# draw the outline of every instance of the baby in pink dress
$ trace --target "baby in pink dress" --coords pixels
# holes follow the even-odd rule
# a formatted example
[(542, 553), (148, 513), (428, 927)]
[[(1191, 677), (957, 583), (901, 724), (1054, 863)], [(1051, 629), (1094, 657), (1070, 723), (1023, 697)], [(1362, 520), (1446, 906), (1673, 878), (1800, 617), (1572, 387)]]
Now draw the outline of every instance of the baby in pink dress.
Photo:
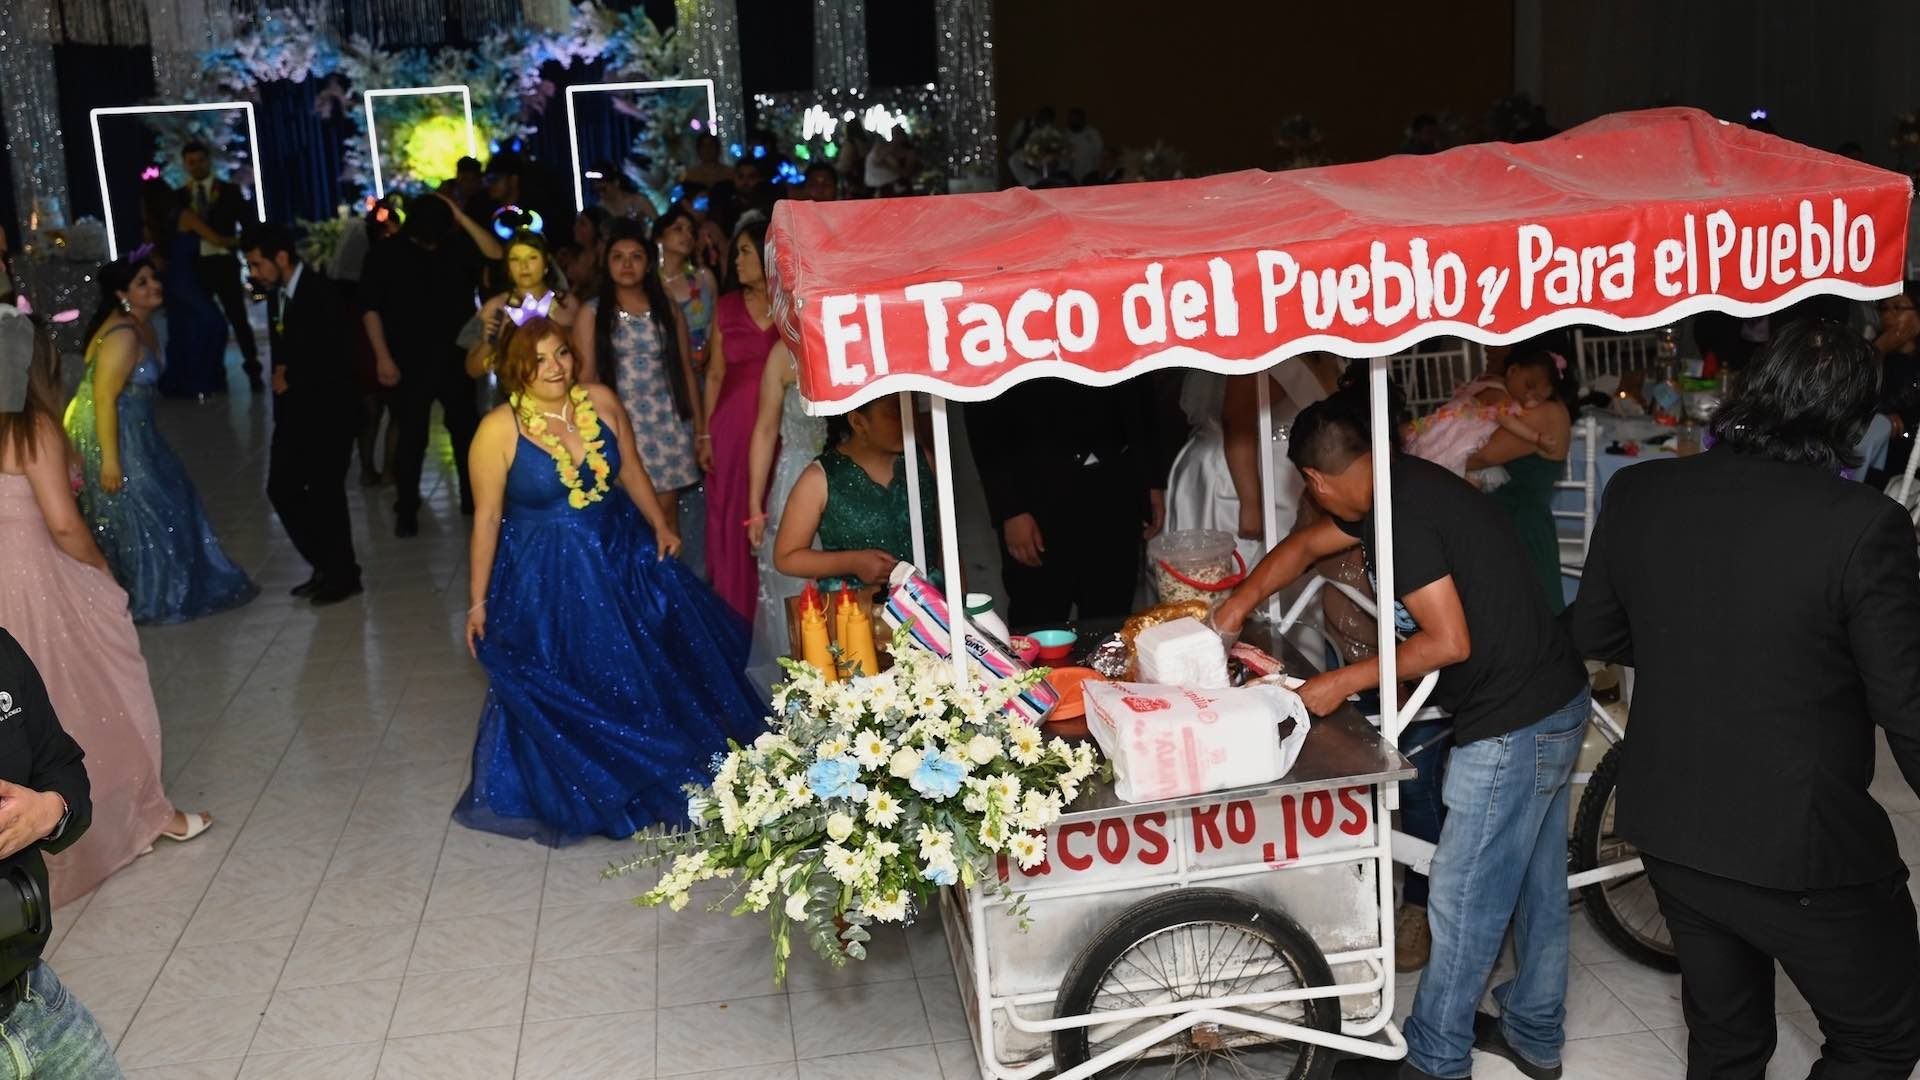
[(1453, 398), (1430, 415), (1416, 420), (1406, 448), (1408, 453), (1443, 466), (1473, 483), (1483, 491), (1493, 491), (1509, 479), (1505, 468), (1498, 466), (1469, 471), (1465, 463), (1489, 441), (1497, 429), (1504, 428), (1530, 442), (1537, 442), (1540, 434), (1520, 417), (1521, 407), (1504, 377), (1485, 375), (1460, 387)]

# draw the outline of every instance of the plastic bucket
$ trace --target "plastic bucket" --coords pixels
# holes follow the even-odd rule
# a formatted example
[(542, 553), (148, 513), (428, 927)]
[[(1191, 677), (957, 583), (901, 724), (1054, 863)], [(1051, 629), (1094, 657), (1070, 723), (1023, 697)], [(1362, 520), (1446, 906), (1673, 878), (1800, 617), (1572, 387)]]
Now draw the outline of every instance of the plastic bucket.
[(1198, 599), (1213, 605), (1220, 603), (1246, 577), (1246, 566), (1237, 549), (1234, 537), (1222, 530), (1181, 530), (1162, 534), (1147, 543), (1147, 552), (1156, 592), (1161, 602), (1177, 602)]

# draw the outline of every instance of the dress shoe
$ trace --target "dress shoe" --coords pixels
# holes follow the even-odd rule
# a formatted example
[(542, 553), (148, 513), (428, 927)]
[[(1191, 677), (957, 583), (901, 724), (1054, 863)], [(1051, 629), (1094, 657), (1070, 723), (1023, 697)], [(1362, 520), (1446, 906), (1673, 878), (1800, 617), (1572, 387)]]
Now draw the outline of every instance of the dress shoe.
[(396, 519), (395, 530), (395, 536), (399, 538), (412, 538), (417, 536), (419, 532), (419, 527), (417, 514), (401, 514)]
[(1504, 1035), (1499, 1018), (1483, 1012), (1477, 1012), (1475, 1018), (1475, 1049), (1503, 1058), (1509, 1062), (1520, 1072), (1531, 1080), (1559, 1080), (1563, 1073), (1563, 1065), (1543, 1066), (1530, 1061), (1513, 1048)]
[(289, 591), (290, 595), (296, 597), (305, 597), (312, 594), (321, 587), (322, 580), (319, 574), (315, 573), (305, 581), (293, 587)]
[(333, 605), (360, 594), (364, 591), (360, 578), (356, 577), (342, 582), (325, 582), (310, 596), (310, 602), (315, 608)]
[[(1384, 1060), (1366, 1057), (1351, 1057), (1336, 1064), (1333, 1070), (1334, 1080), (1447, 1080), (1420, 1070), (1407, 1060)], [(1465, 1077), (1458, 1080), (1469, 1080)]]
[(1400, 973), (1418, 971), (1428, 965), (1431, 949), (1431, 934), (1424, 905), (1405, 904), (1397, 912), (1395, 927), (1395, 968)]

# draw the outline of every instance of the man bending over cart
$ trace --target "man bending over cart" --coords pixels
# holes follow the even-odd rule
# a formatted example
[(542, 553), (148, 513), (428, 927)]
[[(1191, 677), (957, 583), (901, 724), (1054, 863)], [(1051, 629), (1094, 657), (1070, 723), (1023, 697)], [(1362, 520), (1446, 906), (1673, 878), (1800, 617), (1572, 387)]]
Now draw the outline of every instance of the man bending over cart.
[[(1442, 784), (1446, 817), (1428, 877), (1432, 952), (1404, 1030), (1410, 1052), (1405, 1062), (1357, 1060), (1348, 1064), (1362, 1077), (1468, 1078), (1478, 1028), (1481, 1048), (1508, 1058), (1530, 1078), (1559, 1077), (1568, 961), (1566, 873), (1569, 784), (1589, 709), (1586, 673), (1563, 628), (1554, 620), (1513, 527), (1498, 506), (1442, 467), (1396, 453), (1391, 462), (1394, 578), (1400, 678), (1440, 672), (1433, 702), (1453, 715), (1453, 752)], [(1302, 411), (1293, 425), (1289, 453), (1314, 499), (1332, 517), (1289, 535), (1264, 558), (1215, 615), (1220, 629), (1236, 633), (1250, 612), (1327, 556), (1364, 543), (1372, 566), (1374, 486), (1365, 391), (1347, 390)], [(1311, 712), (1322, 716), (1380, 680), (1378, 661), (1366, 660), (1313, 677), (1298, 690)], [(1517, 973), (1494, 991), (1503, 1016), (1476, 1023), (1475, 1011), (1511, 922), (1515, 931)]]

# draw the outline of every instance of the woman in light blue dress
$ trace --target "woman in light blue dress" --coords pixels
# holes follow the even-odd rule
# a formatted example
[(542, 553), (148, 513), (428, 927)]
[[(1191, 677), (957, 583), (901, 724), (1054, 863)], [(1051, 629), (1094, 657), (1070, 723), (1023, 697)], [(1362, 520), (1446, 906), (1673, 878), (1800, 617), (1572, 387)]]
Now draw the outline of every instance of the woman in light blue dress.
[(99, 272), (102, 300), (88, 331), (87, 372), (66, 412), (65, 429), (83, 464), (82, 510), (119, 583), (128, 593), (132, 617), (136, 623), (179, 623), (236, 607), (257, 596), (257, 586), (223, 553), (185, 468), (156, 428), (154, 403), (162, 369), (149, 319), (161, 308), (164, 293), (151, 266), (143, 260), (110, 262)]

